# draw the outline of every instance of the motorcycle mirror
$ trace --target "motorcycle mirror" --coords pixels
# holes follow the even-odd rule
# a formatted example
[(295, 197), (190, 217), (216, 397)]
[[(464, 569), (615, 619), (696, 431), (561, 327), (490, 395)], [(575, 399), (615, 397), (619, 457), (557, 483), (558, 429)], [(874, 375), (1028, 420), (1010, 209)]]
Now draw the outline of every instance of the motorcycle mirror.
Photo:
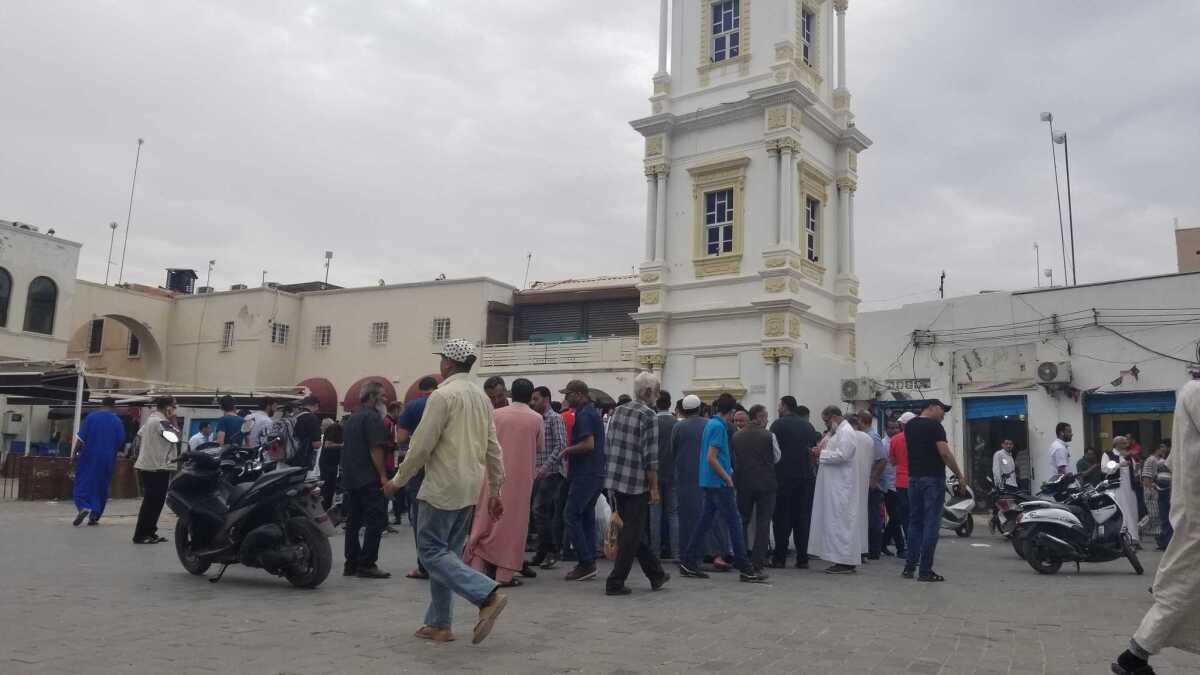
[(1106, 473), (1111, 474), (1115, 473), (1119, 470), (1120, 466), (1116, 461), (1110, 460), (1105, 464), (1105, 469)]

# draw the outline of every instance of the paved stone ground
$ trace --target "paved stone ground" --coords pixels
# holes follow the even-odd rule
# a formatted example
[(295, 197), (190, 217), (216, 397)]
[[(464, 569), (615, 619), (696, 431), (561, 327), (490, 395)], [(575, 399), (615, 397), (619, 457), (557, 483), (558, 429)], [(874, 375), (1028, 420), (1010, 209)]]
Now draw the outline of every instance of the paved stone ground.
[[(633, 597), (605, 598), (602, 581), (568, 583), (561, 580), (564, 569), (545, 574), (511, 593), (511, 603), (490, 638), (477, 648), (469, 644), (474, 608), (458, 602), (458, 643), (433, 644), (413, 638), (428, 599), (425, 584), (401, 578), (380, 582), (332, 576), (320, 589), (304, 592), (258, 570), (233, 567), (218, 585), (187, 574), (178, 564), (172, 545), (134, 546), (130, 542), (136, 502), (115, 502), (101, 527), (72, 529), (68, 503), (0, 503), (0, 673), (458, 673), (682, 673), (686, 672), (781, 673), (1104, 673), (1151, 602), (1147, 589), (1159, 554), (1144, 553), (1147, 576), (1135, 576), (1123, 561), (1040, 577), (981, 526), (973, 539), (942, 538), (937, 569), (951, 580), (935, 586), (902, 580), (894, 559), (868, 565), (857, 576), (831, 577), (815, 571), (777, 570), (771, 585), (746, 585), (727, 573), (706, 581), (673, 578), (665, 591), (651, 594), (644, 578), (632, 577)], [(415, 563), (410, 529), (384, 538), (381, 565), (400, 576)], [(1171, 650), (1156, 661), (1160, 673), (1200, 672), (1200, 657)], [(332, 543), (340, 554), (341, 535)]]

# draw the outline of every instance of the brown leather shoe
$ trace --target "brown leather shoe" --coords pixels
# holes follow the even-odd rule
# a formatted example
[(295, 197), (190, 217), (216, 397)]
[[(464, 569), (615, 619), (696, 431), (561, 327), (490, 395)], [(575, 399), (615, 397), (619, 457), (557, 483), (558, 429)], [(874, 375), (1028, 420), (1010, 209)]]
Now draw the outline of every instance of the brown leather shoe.
[(506, 595), (494, 591), (489, 599), (480, 609), (478, 622), (474, 629), (472, 644), (479, 644), (489, 635), (497, 618), (507, 605), (508, 599)]
[(437, 628), (426, 625), (418, 629), (414, 635), (419, 638), (429, 640), (436, 642), (451, 642), (457, 639), (449, 628)]

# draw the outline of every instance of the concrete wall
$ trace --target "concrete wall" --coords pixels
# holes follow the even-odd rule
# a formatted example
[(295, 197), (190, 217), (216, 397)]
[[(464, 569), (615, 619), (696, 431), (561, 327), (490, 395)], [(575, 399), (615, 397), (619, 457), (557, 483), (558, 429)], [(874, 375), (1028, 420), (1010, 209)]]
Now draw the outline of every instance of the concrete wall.
[(1177, 229), (1175, 233), (1178, 265), (1178, 272), (1183, 273), (1200, 272), (1200, 228), (1189, 228), (1185, 229)]
[[(12, 278), (12, 292), (5, 324), (0, 325), (0, 358), (54, 360), (63, 358), (74, 328), (71, 324), (71, 309), (76, 285), (75, 280), (81, 244), (14, 227), (6, 221), (0, 221), (0, 267), (7, 271)], [(29, 285), (36, 277), (49, 277), (57, 285), (58, 293), (53, 335), (46, 335), (23, 331)]]

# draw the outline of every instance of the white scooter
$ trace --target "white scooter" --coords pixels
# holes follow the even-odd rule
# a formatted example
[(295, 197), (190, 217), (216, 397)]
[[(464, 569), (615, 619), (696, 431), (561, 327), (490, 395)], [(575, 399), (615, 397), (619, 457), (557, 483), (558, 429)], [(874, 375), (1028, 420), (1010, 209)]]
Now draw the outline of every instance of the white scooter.
[[(941, 528), (954, 531), (957, 536), (965, 538), (971, 536), (974, 528), (974, 520), (972, 515), (975, 505), (975, 497), (973, 492), (967, 485), (961, 485), (957, 478), (953, 476), (948, 476), (946, 482), (947, 501), (943, 509)], [(961, 486), (963, 492), (961, 496), (956, 493)]]

